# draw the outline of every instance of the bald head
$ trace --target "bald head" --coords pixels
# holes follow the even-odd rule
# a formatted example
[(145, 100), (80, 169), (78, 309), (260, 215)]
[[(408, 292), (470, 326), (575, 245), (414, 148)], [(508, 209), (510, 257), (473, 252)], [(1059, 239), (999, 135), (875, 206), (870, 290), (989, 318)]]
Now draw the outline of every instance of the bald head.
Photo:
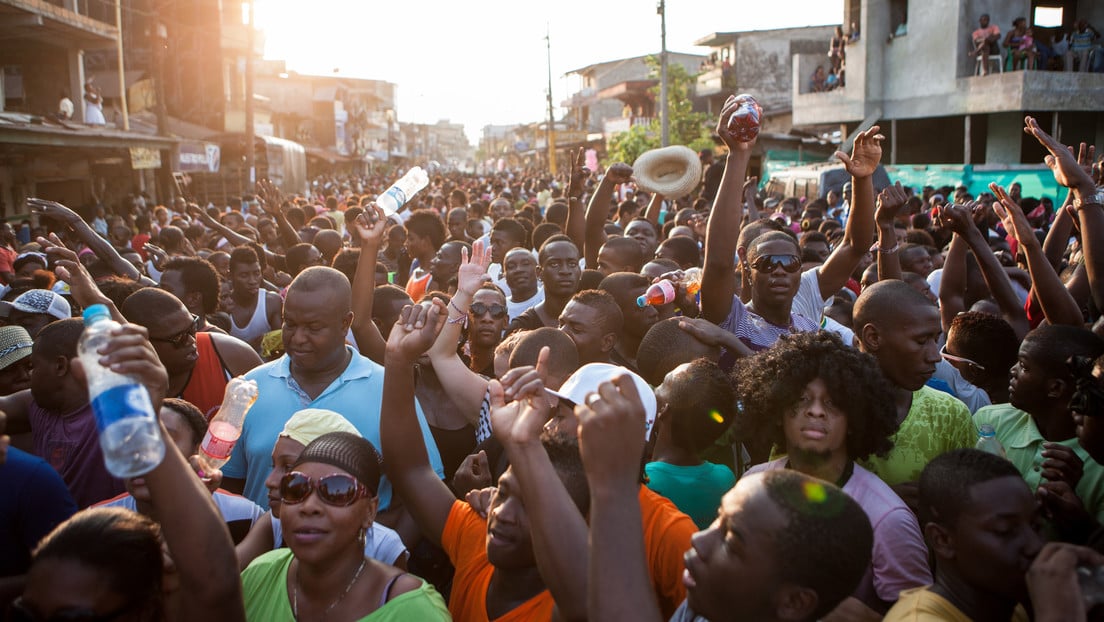
[(931, 308), (935, 306), (930, 300), (904, 281), (895, 279), (882, 281), (872, 284), (862, 291), (855, 304), (853, 312), (853, 326), (860, 327), (868, 324), (881, 325), (917, 309)]
[(327, 304), (334, 304), (334, 309), (346, 314), (351, 311), (351, 287), (347, 278), (340, 272), (332, 268), (321, 266), (314, 266), (306, 269), (299, 273), (289, 286), (287, 292), (287, 297), (297, 296), (326, 295)]

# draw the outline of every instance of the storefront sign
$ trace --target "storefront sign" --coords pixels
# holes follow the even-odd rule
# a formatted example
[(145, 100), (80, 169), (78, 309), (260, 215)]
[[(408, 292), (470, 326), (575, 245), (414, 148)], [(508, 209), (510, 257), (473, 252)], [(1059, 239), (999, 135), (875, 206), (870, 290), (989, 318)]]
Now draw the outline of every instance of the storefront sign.
[(178, 145), (174, 170), (179, 172), (192, 173), (218, 173), (220, 164), (220, 149), (218, 145), (210, 143), (188, 142), (183, 142)]
[(131, 160), (131, 166), (133, 170), (154, 169), (159, 169), (161, 166), (161, 156), (159, 150), (142, 147), (131, 147), (129, 149)]

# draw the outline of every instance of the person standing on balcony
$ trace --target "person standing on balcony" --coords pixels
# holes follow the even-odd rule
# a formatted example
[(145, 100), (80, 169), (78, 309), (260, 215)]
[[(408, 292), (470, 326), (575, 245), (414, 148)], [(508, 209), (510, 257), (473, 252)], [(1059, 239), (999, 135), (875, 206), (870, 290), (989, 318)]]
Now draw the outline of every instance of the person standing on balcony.
[(845, 49), (847, 42), (847, 38), (843, 32), (842, 26), (836, 26), (834, 35), (830, 38), (830, 48), (828, 54), (831, 64), (831, 69), (838, 73), (842, 67), (845, 56)]
[(972, 55), (982, 58), (982, 66), (981, 75), (987, 75), (989, 69), (987, 57), (1000, 54), (999, 40), (1001, 32), (998, 26), (990, 23), (990, 16), (984, 13), (979, 19), (979, 28), (972, 32), (972, 39), (974, 47)]
[(1100, 33), (1083, 19), (1077, 21), (1069, 36), (1069, 49), (1065, 56), (1065, 71), (1073, 72), (1073, 60), (1077, 59), (1080, 72), (1088, 72), (1090, 68), (1090, 53), (1096, 47), (1095, 41), (1101, 37)]
[(89, 125), (97, 125), (102, 126), (107, 124), (103, 113), (103, 99), (99, 91), (93, 83), (92, 79), (89, 79), (84, 86), (85, 123)]

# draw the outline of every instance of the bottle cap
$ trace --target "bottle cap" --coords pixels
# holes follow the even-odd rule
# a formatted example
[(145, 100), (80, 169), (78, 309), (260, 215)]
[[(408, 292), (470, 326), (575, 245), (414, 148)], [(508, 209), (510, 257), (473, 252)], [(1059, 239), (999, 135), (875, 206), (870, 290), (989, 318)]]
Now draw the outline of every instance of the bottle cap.
[(993, 425), (987, 424), (982, 424), (979, 428), (979, 432), (980, 436), (990, 437), (995, 435), (995, 429)]
[(106, 306), (102, 304), (95, 304), (85, 308), (82, 315), (85, 326), (90, 325), (99, 321), (112, 318), (110, 312)]

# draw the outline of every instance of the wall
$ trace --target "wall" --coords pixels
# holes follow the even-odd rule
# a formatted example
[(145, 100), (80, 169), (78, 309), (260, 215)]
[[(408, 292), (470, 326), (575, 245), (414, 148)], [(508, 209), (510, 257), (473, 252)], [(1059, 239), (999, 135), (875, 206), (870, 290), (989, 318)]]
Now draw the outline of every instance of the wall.
[(792, 68), (793, 54), (808, 54), (810, 58), (819, 56), (821, 64), (828, 64), (826, 55), (834, 27), (826, 26), (810, 28), (788, 29), (741, 33), (736, 43), (737, 51), (735, 69), (736, 91), (741, 92), (752, 92), (765, 108), (789, 108), (792, 103), (792, 90), (794, 78)]

